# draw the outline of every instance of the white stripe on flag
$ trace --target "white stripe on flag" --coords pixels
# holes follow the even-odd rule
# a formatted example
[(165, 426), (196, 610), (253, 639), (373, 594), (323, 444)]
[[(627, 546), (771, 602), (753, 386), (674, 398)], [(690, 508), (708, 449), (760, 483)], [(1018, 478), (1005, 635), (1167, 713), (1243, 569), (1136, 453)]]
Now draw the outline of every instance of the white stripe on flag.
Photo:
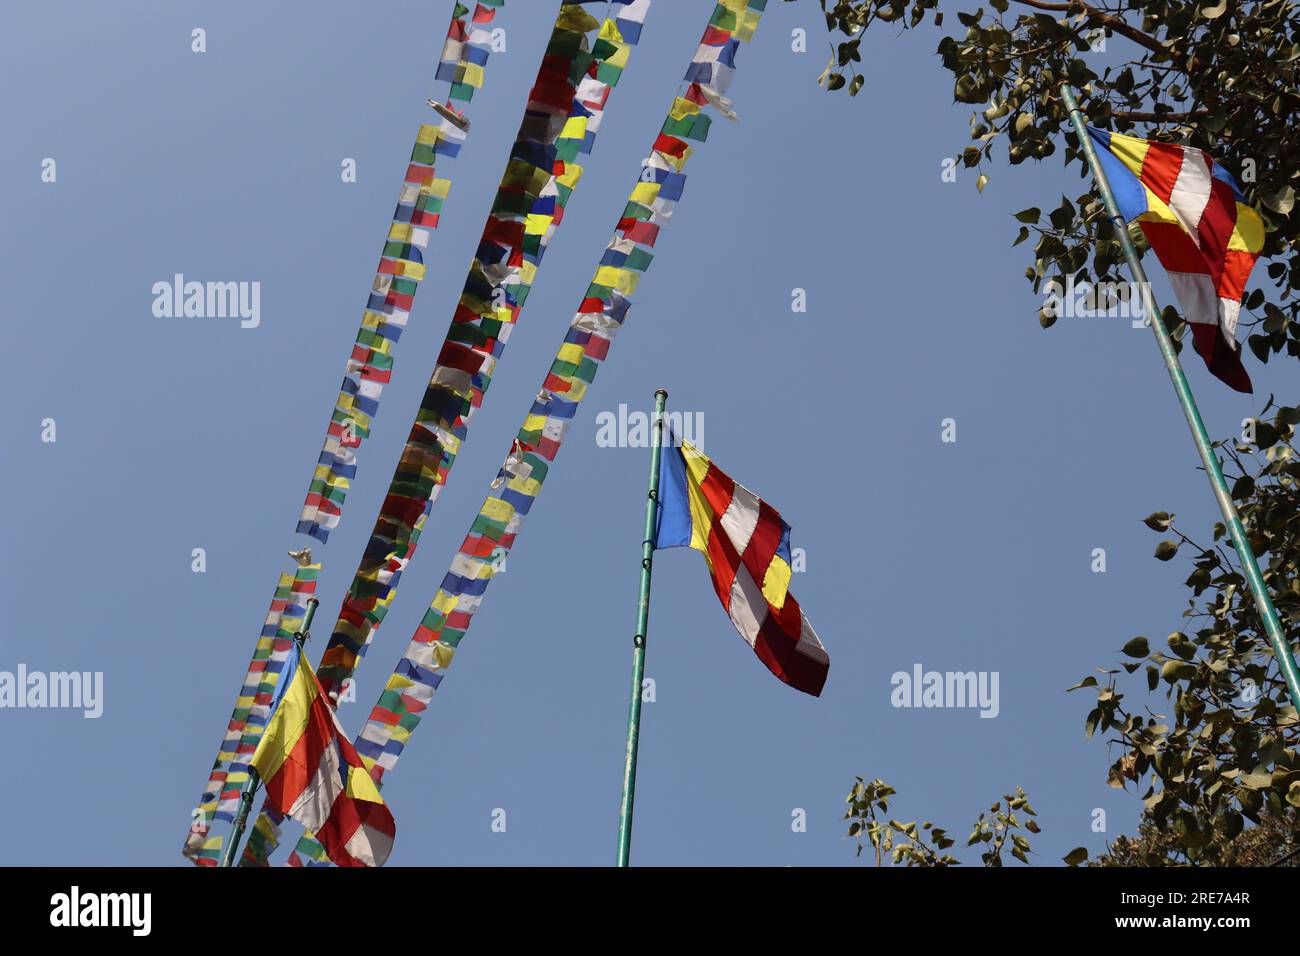
[(382, 832), (363, 823), (344, 844), (345, 851), (355, 859), (367, 866), (376, 866), (378, 861), (386, 860), (391, 851), (393, 844), (392, 838)]
[(329, 817), (334, 802), (343, 791), (343, 784), (340, 774), (340, 755), (338, 745), (332, 741), (326, 746), (311, 781), (289, 808), (288, 815), (303, 824), (306, 829), (314, 832), (321, 829)]
[(829, 666), (829, 657), (822, 643), (801, 608), (801, 631), (797, 648), (797, 652)]
[(728, 603), (728, 613), (736, 629), (751, 647), (755, 646), (760, 629), (770, 610), (769, 606), (760, 588), (755, 584), (747, 568), (742, 565), (737, 568)]
[(1236, 339), (1236, 332), (1241, 304), (1240, 300), (1227, 298), (1219, 298), (1220, 326), (1224, 334), (1234, 351), (1240, 346)]
[(1167, 274), (1171, 285), (1183, 309), (1184, 316), (1188, 322), (1213, 325), (1219, 325), (1219, 299), (1211, 277), (1207, 274), (1175, 272), (1169, 270)]
[(733, 492), (729, 503), (719, 522), (722, 529), (730, 541), (738, 558), (743, 557), (759, 518), (760, 504), (758, 497), (738, 484), (733, 484)]
[(1183, 147), (1183, 157), (1178, 176), (1171, 191), (1169, 206), (1199, 248), (1200, 242), (1198, 226), (1211, 194), (1212, 176), (1204, 153), (1198, 149)]

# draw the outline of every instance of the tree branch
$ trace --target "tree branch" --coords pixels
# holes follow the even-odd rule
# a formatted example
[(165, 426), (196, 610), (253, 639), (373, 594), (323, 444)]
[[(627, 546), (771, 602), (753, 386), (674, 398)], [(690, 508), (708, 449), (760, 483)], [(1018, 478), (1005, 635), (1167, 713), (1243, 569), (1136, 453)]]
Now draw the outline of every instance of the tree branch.
[(1201, 109), (1188, 112), (1121, 111), (1112, 110), (1110, 115), (1115, 118), (1123, 120), (1162, 123), (1167, 122), (1184, 122), (1209, 115), (1210, 111), (1205, 109)]
[(1154, 52), (1167, 53), (1168, 49), (1160, 40), (1132, 26), (1119, 17), (1106, 13), (1079, 0), (1062, 3), (1045, 2), (1047, 0), (1015, 0), (1017, 2), (1036, 9), (1053, 12), (1082, 12), (1090, 24), (1109, 27), (1113, 31)]

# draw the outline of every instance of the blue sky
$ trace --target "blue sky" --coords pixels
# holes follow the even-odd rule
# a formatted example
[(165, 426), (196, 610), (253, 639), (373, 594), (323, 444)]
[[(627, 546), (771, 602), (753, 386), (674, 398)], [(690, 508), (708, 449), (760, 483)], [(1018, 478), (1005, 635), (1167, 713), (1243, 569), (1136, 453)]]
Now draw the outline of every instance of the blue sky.
[[(647, 451), (597, 446), (598, 412), (650, 408), (655, 387), (668, 388), (670, 408), (704, 415), (707, 451), (720, 466), (781, 510), (808, 562), (791, 586), (832, 656), (823, 698), (800, 695), (773, 679), (729, 625), (698, 554), (666, 551), (656, 564), (647, 668), (657, 696), (644, 710), (633, 861), (640, 864), (853, 864), (840, 815), (853, 776), (883, 777), (898, 789), (898, 817), (931, 819), (959, 833), (1001, 793), (1022, 784), (1040, 813), (1039, 863), (1135, 827), (1138, 797), (1106, 787), (1107, 748), (1082, 736), (1089, 699), (1064, 691), (1138, 633), (1158, 641), (1180, 625), (1187, 565), (1155, 562), (1143, 515), (1164, 508), (1198, 532), (1217, 516), (1150, 333), (1118, 318), (1063, 319), (1044, 333), (1009, 212), (1079, 194), (1083, 183), (1058, 165), (993, 166), (982, 196), (969, 170), (943, 183), (940, 162), (963, 146), (969, 107), (953, 105), (933, 28), (863, 41), (865, 88), (855, 100), (818, 90), (828, 40), (815, 3), (772, 3), (731, 88), (741, 122), (718, 122), (689, 165), (686, 192), (538, 504), (385, 793), (399, 826), (392, 864), (609, 864), (614, 858)], [(10, 863), (174, 865), (284, 558), (353, 336), (432, 79), (451, 3), (242, 3), (6, 4), (0, 40), (7, 89), (0, 275), (11, 293), (10, 434), (2, 521), (0, 669), (103, 671), (104, 716), (57, 710), (0, 710), (0, 743), (30, 786), (0, 792), (0, 860)], [(355, 733), (437, 586), (544, 375), (699, 37), (713, 3), (658, 0), (607, 111), (598, 144), (459, 460), (341, 720)], [(310, 653), (318, 657), (431, 369), (536, 69), (555, 4), (511, 0), (499, 16), (509, 48), (492, 59), (467, 147), (446, 169), (454, 184), (379, 418), (338, 531), (323, 550), (322, 605)], [(192, 279), (261, 282), (261, 324), (153, 317), (151, 286), (179, 272)], [(1000, 713), (891, 707), (891, 674), (923, 668), (999, 672)], [(1230, 393), (1192, 357), (1187, 368), (1212, 433), (1232, 433), (1287, 373), (1247, 359), (1259, 400)], [(340, 182), (343, 158), (357, 159), (358, 182)], [(207, 30), (207, 53), (190, 52), (193, 28)], [(1093, 548), (1106, 548), (1107, 573), (1091, 573)], [(43, 158), (57, 160), (57, 183), (40, 181)], [(207, 550), (207, 573), (190, 571), (194, 547)], [(42, 419), (57, 420), (57, 443), (41, 442)], [(956, 419), (957, 442), (940, 442), (942, 419)], [(791, 51), (794, 29), (807, 29), (809, 52)], [(791, 312), (794, 288), (807, 290), (807, 312)], [(1092, 832), (1095, 807), (1107, 811), (1107, 834)]]

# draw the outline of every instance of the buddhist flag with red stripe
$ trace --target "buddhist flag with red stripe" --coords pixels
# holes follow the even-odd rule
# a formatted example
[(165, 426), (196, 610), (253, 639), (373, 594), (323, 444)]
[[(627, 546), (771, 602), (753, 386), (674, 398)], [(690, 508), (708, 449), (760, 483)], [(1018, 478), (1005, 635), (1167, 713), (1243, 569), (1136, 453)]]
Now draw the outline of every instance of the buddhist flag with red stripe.
[(320, 840), (332, 862), (340, 866), (382, 866), (391, 851), (395, 830), (394, 819), (330, 705), (312, 668), (296, 647), (280, 683), (281, 694), (251, 762), (266, 785), (266, 807), (300, 822)]
[(1151, 141), (1088, 127), (1089, 135), (1100, 148), (1098, 155), (1124, 219), (1138, 222), (1149, 244), (1165, 268), (1192, 331), (1194, 346), (1212, 374), (1239, 392), (1252, 392), (1251, 382), (1241, 360), (1236, 331), (1245, 284), (1262, 249), (1265, 231), (1261, 216), (1249, 205), (1234, 178), (1205, 151), (1191, 147)]
[(690, 547), (703, 553), (717, 594), (737, 630), (773, 674), (794, 688), (819, 697), (828, 672), (829, 656), (789, 588), (791, 570), (790, 529), (775, 509), (727, 476), (700, 451), (685, 440), (677, 444), (671, 437), (661, 452), (659, 507), (655, 541), (655, 548)]

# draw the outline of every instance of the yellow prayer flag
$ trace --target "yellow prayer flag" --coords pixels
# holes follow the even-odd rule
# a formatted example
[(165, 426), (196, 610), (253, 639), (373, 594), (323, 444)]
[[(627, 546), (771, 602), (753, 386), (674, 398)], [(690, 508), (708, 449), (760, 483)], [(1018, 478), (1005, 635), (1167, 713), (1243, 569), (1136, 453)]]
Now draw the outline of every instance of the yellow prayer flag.
[(572, 116), (567, 119), (561, 131), (559, 138), (564, 139), (582, 139), (585, 137), (587, 128), (587, 117), (583, 116)]
[(537, 214), (531, 213), (527, 215), (525, 223), (525, 235), (544, 235), (551, 225), (553, 221), (553, 217), (548, 214)]
[(676, 97), (670, 110), (670, 114), (671, 118), (679, 120), (699, 113), (701, 109), (699, 105), (681, 97)]
[(661, 184), (654, 182), (640, 182), (631, 192), (629, 199), (633, 202), (648, 206), (652, 204), (657, 198), (661, 188)]
[(584, 357), (583, 347), (575, 343), (566, 343), (557, 351), (557, 360), (574, 364), (580, 363)]
[(490, 520), (500, 522), (508, 521), (514, 514), (515, 510), (513, 506), (507, 502), (499, 499), (489, 498), (484, 503), (479, 513)]
[(434, 179), (421, 186), (421, 192), (426, 195), (441, 199), (445, 199), (448, 195), (451, 183), (450, 179)]
[(625, 42), (621, 32), (618, 30), (616, 22), (612, 19), (606, 19), (601, 25), (600, 31), (598, 35), (600, 39), (603, 39), (616, 44), (624, 44)]

